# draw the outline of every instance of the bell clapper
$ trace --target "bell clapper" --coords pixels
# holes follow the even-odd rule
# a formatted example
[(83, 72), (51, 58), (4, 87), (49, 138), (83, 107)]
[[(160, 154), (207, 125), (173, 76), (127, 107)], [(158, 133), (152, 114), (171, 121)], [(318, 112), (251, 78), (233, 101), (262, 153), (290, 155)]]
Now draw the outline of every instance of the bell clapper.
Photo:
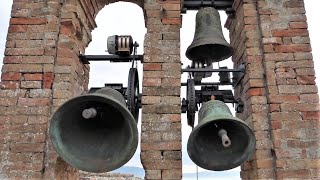
[(82, 113), (83, 118), (88, 119), (96, 117), (97, 113), (97, 110), (94, 108), (87, 108), (89, 109), (84, 109)]
[(222, 142), (222, 145), (226, 148), (230, 146), (231, 145), (231, 141), (227, 135), (227, 131), (224, 129), (220, 129), (218, 133), (218, 134), (221, 138)]

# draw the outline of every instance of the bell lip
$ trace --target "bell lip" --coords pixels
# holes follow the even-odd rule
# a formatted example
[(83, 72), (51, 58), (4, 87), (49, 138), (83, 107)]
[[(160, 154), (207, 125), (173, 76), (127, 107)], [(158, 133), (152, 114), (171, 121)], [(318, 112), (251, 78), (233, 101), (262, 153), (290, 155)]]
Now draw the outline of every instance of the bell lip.
[(194, 48), (202, 46), (211, 45), (223, 46), (229, 49), (228, 53), (226, 53), (226, 55), (221, 57), (221, 58), (214, 61), (211, 62), (217, 62), (225, 60), (233, 56), (234, 51), (233, 47), (229, 44), (220, 44), (212, 43), (211, 41), (207, 40), (201, 40), (204, 41), (203, 45), (197, 46), (195, 46), (195, 44), (199, 44), (198, 41), (201, 41), (197, 39), (192, 42), (187, 49), (185, 53), (185, 55), (189, 60), (196, 61), (201, 61), (201, 60), (193, 55), (191, 55), (190, 51)]
[[(110, 103), (115, 107), (123, 107), (123, 105), (118, 100), (113, 97), (106, 94), (96, 93), (91, 93), (93, 94), (89, 94), (83, 95), (70, 99), (61, 105), (55, 112), (52, 116), (50, 120), (49, 129), (49, 133), (50, 139), (55, 150), (60, 157), (66, 162), (73, 167), (80, 170), (88, 172), (97, 173), (101, 173), (108, 172), (112, 171), (121, 167), (129, 161), (133, 156), (138, 146), (138, 132), (137, 124), (132, 115), (130, 111), (126, 108), (118, 108), (124, 117), (132, 116), (130, 117), (135, 121), (128, 121), (126, 122), (131, 123), (131, 126), (129, 126), (131, 130), (131, 136), (132, 140), (131, 147), (133, 148), (127, 148), (132, 150), (128, 152), (125, 156), (118, 157), (123, 160), (116, 164), (109, 165), (106, 167), (99, 169), (95, 168), (91, 168), (87, 166), (82, 166), (76, 163), (70, 158), (62, 153), (62, 149), (60, 148), (59, 147), (58, 139), (60, 139), (59, 137), (55, 136), (54, 137), (53, 128), (54, 124), (58, 123), (58, 121), (55, 117), (59, 111), (61, 109), (67, 104), (71, 103), (79, 98), (96, 96), (97, 97), (102, 97), (103, 101), (109, 102), (113, 102), (114, 103)], [(134, 134), (137, 134), (137, 136), (134, 136)], [(82, 163), (80, 164), (84, 164), (86, 163)]]
[(220, 116), (214, 116), (217, 118), (215, 121), (222, 120), (227, 120), (231, 121), (235, 120), (236, 122), (245, 124), (248, 130), (247, 131), (249, 135), (248, 143), (249, 141), (249, 143), (246, 149), (250, 153), (245, 154), (245, 153), (240, 157), (238, 162), (234, 163), (231, 165), (226, 165), (221, 168), (212, 167), (204, 166), (204, 165), (201, 161), (197, 161), (197, 159), (193, 152), (192, 154), (191, 147), (194, 143), (194, 137), (192, 141), (191, 140), (190, 136), (191, 137), (200, 130), (203, 126), (207, 124), (212, 123), (212, 121), (206, 121), (204, 120), (209, 119), (210, 115), (208, 117), (199, 122), (197, 126), (193, 129), (189, 136), (189, 138), (187, 144), (187, 152), (190, 158), (195, 164), (204, 169), (215, 171), (220, 171), (229, 170), (237, 167), (243, 164), (244, 162), (249, 160), (252, 156), (255, 150), (256, 144), (256, 138), (254, 133), (251, 128), (246, 124), (248, 123), (236, 117), (232, 117), (228, 118), (224, 117), (218, 118)]

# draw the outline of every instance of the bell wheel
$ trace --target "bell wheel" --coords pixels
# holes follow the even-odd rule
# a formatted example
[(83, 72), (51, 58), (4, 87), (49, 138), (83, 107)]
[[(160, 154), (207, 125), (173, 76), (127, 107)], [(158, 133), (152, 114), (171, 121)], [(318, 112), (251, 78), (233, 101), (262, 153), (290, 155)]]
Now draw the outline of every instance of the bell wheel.
[(139, 111), (139, 101), (138, 103), (139, 97), (139, 83), (138, 72), (136, 68), (130, 68), (128, 78), (128, 85), (126, 95), (127, 93), (127, 105), (129, 110), (132, 114), (136, 121), (136, 122), (138, 121)]
[(188, 79), (187, 82), (187, 103), (188, 101), (187, 110), (187, 115), (188, 125), (192, 127), (194, 126), (195, 115), (197, 108), (197, 104), (196, 100), (195, 89), (194, 80), (192, 79)]

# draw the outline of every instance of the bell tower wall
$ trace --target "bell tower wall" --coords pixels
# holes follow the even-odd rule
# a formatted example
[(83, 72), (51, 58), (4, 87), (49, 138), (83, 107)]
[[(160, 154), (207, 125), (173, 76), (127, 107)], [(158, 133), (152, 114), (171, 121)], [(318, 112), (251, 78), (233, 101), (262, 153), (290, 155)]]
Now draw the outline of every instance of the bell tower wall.
[(319, 95), (315, 80), (315, 69), (312, 55), (306, 15), (304, 1), (290, 0), (281, 0), (277, 1), (267, 0), (235, 0), (233, 6), (235, 12), (235, 18), (228, 18), (226, 25), (230, 32), (231, 45), (235, 48), (235, 52), (232, 58), (235, 67), (242, 63), (246, 65), (245, 76), (240, 86), (235, 89), (236, 98), (241, 98), (245, 105), (245, 111), (237, 116), (249, 123), (255, 132), (256, 140), (256, 151), (252, 159), (241, 167), (241, 179), (311, 179), (319, 177), (319, 122), (320, 118), (319, 107)]

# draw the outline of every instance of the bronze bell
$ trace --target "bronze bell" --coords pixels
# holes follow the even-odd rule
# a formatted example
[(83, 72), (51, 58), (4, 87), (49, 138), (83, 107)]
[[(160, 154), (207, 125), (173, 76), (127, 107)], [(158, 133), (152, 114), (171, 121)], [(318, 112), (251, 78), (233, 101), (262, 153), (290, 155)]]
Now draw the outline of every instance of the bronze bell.
[(242, 164), (250, 158), (255, 149), (255, 136), (253, 132), (244, 121), (236, 117), (233, 117), (227, 105), (221, 101), (215, 100), (211, 100), (204, 103), (199, 111), (198, 118), (199, 123), (192, 131), (188, 140), (187, 151), (192, 161), (197, 165), (208, 170), (220, 171), (232, 169)]
[(221, 61), (228, 58), (233, 55), (233, 50), (229, 43), (225, 39), (223, 35), (219, 13), (215, 8), (211, 7), (201, 8), (197, 13), (196, 18), (196, 26), (194, 38), (192, 44), (187, 48), (186, 55), (187, 58), (193, 61), (200, 62), (208, 64)]
[(138, 143), (138, 133), (136, 121), (126, 106), (125, 100), (121, 93), (111, 88), (103, 88), (93, 93), (76, 97), (64, 103), (54, 114), (50, 123), (50, 138), (57, 153), (70, 165), (78, 169), (89, 172), (107, 172), (119, 168), (129, 161), (135, 153)]

